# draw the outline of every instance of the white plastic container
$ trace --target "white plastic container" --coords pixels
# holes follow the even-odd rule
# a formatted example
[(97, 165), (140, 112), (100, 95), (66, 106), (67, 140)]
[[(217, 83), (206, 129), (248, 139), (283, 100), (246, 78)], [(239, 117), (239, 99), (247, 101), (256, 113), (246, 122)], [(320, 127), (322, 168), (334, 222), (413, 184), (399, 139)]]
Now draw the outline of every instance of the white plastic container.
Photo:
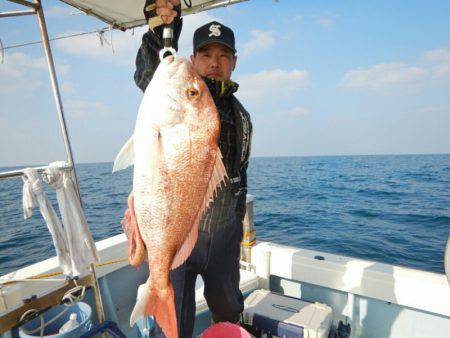
[(79, 325), (77, 321), (77, 313), (71, 313), (68, 321), (59, 329), (59, 333), (63, 333), (71, 330), (75, 328)]
[(309, 303), (296, 298), (289, 297), (272, 293), (266, 290), (256, 290), (246, 298), (245, 302), (244, 317), (244, 322), (258, 330), (271, 334), (276, 337), (295, 338), (327, 338), (332, 324), (332, 309), (327, 305), (319, 303)]

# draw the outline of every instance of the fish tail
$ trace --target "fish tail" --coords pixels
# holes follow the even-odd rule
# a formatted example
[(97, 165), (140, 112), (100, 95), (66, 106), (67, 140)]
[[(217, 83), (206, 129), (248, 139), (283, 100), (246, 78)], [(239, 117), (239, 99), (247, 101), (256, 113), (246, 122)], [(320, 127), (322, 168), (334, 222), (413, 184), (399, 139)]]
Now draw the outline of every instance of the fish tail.
[(166, 288), (152, 288), (149, 278), (146, 284), (141, 285), (138, 290), (138, 297), (130, 318), (130, 324), (132, 327), (139, 317), (149, 316), (153, 316), (167, 338), (178, 338), (177, 320), (175, 308), (174, 295), (174, 291), (171, 283), (170, 282)]
[(149, 298), (145, 312), (145, 315), (153, 315), (156, 321), (162, 329), (163, 333), (165, 334), (166, 338), (178, 338), (177, 319), (175, 308), (174, 291), (171, 283), (170, 282), (167, 288), (159, 289), (154, 292), (150, 294)]

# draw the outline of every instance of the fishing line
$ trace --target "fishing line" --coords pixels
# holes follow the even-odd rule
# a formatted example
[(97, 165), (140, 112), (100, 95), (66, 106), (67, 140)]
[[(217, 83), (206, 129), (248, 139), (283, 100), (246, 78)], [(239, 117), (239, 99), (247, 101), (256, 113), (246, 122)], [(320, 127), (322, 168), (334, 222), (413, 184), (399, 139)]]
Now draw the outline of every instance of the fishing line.
[(0, 40), (0, 51), (1, 61), (0, 63), (3, 64), (4, 62), (4, 48), (1, 38)]
[[(107, 31), (108, 30), (113, 31), (111, 30), (116, 29), (123, 30), (119, 27), (114, 25), (110, 25), (107, 27), (105, 27), (91, 31), (59, 36), (57, 37), (49, 38), (49, 41), (52, 41), (64, 39), (80, 36), (91, 34), (101, 34)], [(23, 47), (31, 45), (41, 44), (43, 40), (37, 40), (39, 41), (35, 41), (24, 43), (7, 46), (2, 47), (3, 51), (4, 50)], [(130, 22), (126, 22), (122, 23), (122, 25), (126, 25), (130, 23), (134, 23), (136, 21), (128, 21)], [(133, 33), (135, 27), (133, 27)], [(122, 29), (125, 30), (129, 28), (127, 28)]]
[(96, 34), (98, 37), (100, 42), (100, 46), (103, 47), (104, 38), (103, 35), (104, 31), (102, 30), (98, 31)]
[[(97, 29), (97, 30), (79, 33), (67, 35), (51, 38), (48, 40), (51, 41), (59, 40), (63, 39), (75, 37), (84, 35), (93, 34), (98, 34), (103, 32), (107, 30), (109, 28), (103, 28), (101, 29)], [(43, 40), (38, 40), (40, 41), (36, 41), (25, 43), (7, 46), (4, 46), (2, 49), (4, 50), (22, 47), (32, 45), (41, 44)]]
[(112, 51), (113, 55), (115, 52), (115, 51), (113, 43), (113, 29), (112, 25), (109, 26), (110, 38), (110, 44)]

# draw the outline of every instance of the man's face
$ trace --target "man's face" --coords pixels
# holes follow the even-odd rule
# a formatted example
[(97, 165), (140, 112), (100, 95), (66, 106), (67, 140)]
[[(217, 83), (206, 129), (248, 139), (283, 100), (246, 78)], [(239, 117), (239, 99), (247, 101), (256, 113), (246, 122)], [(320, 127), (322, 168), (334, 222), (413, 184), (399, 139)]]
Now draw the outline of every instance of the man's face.
[(230, 80), (232, 72), (235, 68), (237, 59), (232, 50), (222, 44), (216, 43), (211, 43), (200, 49), (193, 55), (191, 55), (191, 60), (197, 72), (202, 76), (225, 82)]

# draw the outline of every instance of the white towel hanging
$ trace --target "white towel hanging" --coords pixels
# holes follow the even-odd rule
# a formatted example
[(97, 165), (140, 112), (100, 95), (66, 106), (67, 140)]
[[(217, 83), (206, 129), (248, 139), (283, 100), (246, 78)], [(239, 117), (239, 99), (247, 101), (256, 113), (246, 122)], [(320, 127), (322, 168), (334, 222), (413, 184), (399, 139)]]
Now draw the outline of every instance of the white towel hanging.
[(42, 188), (38, 172), (32, 168), (28, 168), (24, 170), (23, 182), (24, 180), (23, 193), (23, 201), (24, 219), (28, 219), (32, 214), (32, 210), (36, 205), (36, 201), (39, 205), (40, 211), (47, 225), (52, 237), (60, 267), (61, 267), (65, 275), (70, 275), (71, 271), (71, 265), (65, 232), (57, 215), (45, 193)]
[(56, 162), (50, 164), (48, 168), (43, 172), (43, 180), (55, 189), (59, 208), (68, 243), (69, 250), (72, 264), (72, 272), (74, 276), (85, 274), (89, 265), (99, 261), (99, 257), (82, 208), (69, 172), (60, 169), (61, 166), (65, 166), (65, 162)]

